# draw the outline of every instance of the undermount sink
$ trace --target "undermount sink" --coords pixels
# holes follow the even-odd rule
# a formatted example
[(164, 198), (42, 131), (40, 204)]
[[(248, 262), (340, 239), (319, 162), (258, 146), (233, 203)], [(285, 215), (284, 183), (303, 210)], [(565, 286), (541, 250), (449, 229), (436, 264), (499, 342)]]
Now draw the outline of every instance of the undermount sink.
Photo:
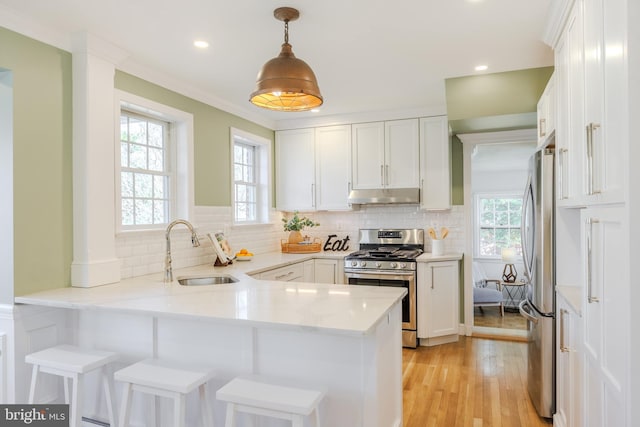
[(235, 277), (228, 275), (211, 275), (213, 276), (191, 277), (185, 277), (176, 279), (180, 285), (187, 286), (193, 286), (212, 285), (234, 283), (239, 281)]

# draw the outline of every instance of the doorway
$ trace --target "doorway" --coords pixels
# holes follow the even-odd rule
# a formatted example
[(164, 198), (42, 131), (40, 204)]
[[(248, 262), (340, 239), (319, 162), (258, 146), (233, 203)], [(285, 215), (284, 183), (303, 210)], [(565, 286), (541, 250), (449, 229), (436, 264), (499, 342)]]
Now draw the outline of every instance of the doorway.
[(521, 258), (520, 229), (521, 221), (522, 197), (527, 180), (529, 159), (536, 149), (535, 130), (522, 130), (459, 135), (464, 145), (465, 177), (465, 210), (469, 236), (467, 243), (465, 271), (465, 317), (467, 326), (475, 334), (505, 335), (519, 337), (526, 337), (527, 322), (519, 313), (518, 304), (524, 298), (523, 269)]

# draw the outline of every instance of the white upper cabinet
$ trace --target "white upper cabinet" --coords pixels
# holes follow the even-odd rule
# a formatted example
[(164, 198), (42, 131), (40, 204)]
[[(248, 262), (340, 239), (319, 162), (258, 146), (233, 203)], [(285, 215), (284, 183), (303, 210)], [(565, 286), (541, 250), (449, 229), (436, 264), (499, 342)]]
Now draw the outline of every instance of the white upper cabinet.
[(278, 210), (287, 211), (292, 211), (296, 210), (305, 211), (315, 210), (315, 158), (314, 154), (315, 140), (315, 129), (300, 129), (276, 132), (276, 205)]
[(334, 126), (315, 128), (315, 169), (316, 173), (315, 184), (316, 210), (349, 210), (348, 197), (351, 185), (350, 179), (351, 173), (351, 126), (346, 125), (342, 126)]
[(353, 188), (358, 189), (371, 189), (384, 187), (385, 143), (385, 137), (384, 122), (352, 124), (352, 170)]
[(569, 16), (566, 29), (555, 50), (556, 66), (555, 72), (556, 78), (557, 113), (556, 128), (557, 169), (556, 188), (556, 197), (559, 206), (574, 207), (583, 205), (583, 184), (585, 177), (583, 164), (585, 155), (584, 106), (584, 53), (582, 13), (582, 2), (578, 0), (575, 4)]
[(418, 188), (420, 180), (419, 157), (419, 123), (417, 119), (408, 119), (385, 122), (385, 157), (386, 161), (385, 168), (385, 177), (386, 187), (391, 188)]
[(557, 198), (560, 206), (576, 207), (624, 201), (624, 179), (627, 163), (623, 157), (627, 150), (628, 130), (625, 124), (628, 120), (627, 105), (627, 58), (623, 51), (626, 41), (626, 26), (619, 24), (625, 22), (625, 2), (621, 0), (575, 0), (564, 31), (555, 47), (558, 106), (558, 117), (556, 137), (558, 163)]
[(421, 209), (443, 210), (451, 208), (451, 163), (449, 129), (447, 116), (420, 118), (420, 166), (421, 180), (420, 184), (421, 194)]
[(405, 188), (418, 188), (420, 179), (419, 156), (419, 128), (418, 119), (409, 119), (384, 122), (364, 123), (352, 125), (352, 176), (354, 189)]
[(348, 198), (350, 186), (350, 149), (351, 129), (348, 125), (281, 131), (276, 132), (276, 203), (277, 209), (285, 211), (344, 210), (349, 209)]
[(626, 26), (620, 24), (626, 20), (626, 2), (621, 0), (606, 1), (598, 0), (584, 0), (585, 119), (583, 127), (586, 141), (586, 161), (585, 165), (586, 173), (585, 191), (586, 200), (588, 204), (619, 202), (624, 200), (623, 189), (623, 178), (625, 159), (623, 154), (626, 150), (627, 131), (624, 125), (627, 121), (627, 58), (624, 52), (626, 41)]

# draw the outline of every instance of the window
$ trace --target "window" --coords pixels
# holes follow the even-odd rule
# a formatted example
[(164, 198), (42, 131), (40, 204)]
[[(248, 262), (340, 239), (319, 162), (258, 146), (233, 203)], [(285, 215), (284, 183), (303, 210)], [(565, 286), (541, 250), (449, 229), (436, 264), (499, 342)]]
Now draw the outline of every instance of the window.
[(116, 90), (116, 116), (120, 119), (115, 123), (116, 129), (116, 232), (155, 229), (163, 229), (176, 218), (190, 219), (194, 203), (193, 186), (193, 116), (189, 113), (125, 92)]
[(521, 240), (522, 197), (513, 195), (476, 195), (476, 240), (477, 256), (495, 258), (500, 257), (502, 248), (514, 247), (517, 254), (522, 255)]
[(169, 144), (169, 123), (123, 110), (120, 117), (120, 130), (121, 148), (120, 152), (121, 166), (121, 218), (123, 226), (143, 226), (165, 224), (170, 222), (171, 193), (170, 186), (173, 179), (173, 175), (170, 167)]
[(232, 200), (234, 223), (239, 224), (252, 224), (268, 222), (270, 177), (271, 175), (270, 168), (271, 141), (236, 129), (231, 129), (232, 174)]

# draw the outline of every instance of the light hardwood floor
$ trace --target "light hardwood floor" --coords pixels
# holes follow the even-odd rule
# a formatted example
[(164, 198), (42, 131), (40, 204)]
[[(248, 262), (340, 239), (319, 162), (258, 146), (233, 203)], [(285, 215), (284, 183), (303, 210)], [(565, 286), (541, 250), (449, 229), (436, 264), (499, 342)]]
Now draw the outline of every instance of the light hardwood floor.
[(478, 308), (474, 308), (474, 325), (477, 326), (512, 329), (523, 330), (527, 330), (528, 326), (527, 321), (519, 312), (514, 312), (506, 309), (503, 316), (500, 315), (500, 311), (498, 307), (483, 307), (482, 309)]
[(460, 342), (431, 347), (420, 347), (414, 350), (403, 349), (403, 407), (404, 427), (535, 427), (552, 425), (551, 421), (539, 418), (529, 399), (526, 387), (526, 343), (465, 337), (460, 337)]

